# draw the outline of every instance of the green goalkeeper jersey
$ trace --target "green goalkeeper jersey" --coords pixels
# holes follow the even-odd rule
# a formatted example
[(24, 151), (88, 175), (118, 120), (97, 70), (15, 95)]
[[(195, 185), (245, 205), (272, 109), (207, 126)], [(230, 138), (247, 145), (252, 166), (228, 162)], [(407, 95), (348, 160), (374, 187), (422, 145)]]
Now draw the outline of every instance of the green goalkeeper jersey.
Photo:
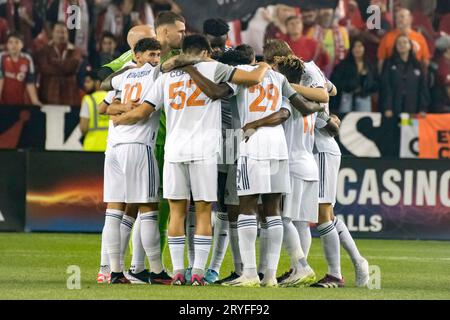
[[(114, 72), (118, 71), (118, 70), (122, 69), (123, 65), (132, 60), (132, 52), (133, 51), (129, 50), (116, 59), (109, 63), (103, 66), (109, 68)], [(160, 124), (158, 134), (156, 141), (156, 144), (162, 146), (165, 144), (166, 132), (166, 119), (165, 114), (162, 110), (160, 118)], [(161, 64), (163, 63), (172, 57), (180, 54), (180, 49), (173, 49), (166, 55), (161, 57)]]

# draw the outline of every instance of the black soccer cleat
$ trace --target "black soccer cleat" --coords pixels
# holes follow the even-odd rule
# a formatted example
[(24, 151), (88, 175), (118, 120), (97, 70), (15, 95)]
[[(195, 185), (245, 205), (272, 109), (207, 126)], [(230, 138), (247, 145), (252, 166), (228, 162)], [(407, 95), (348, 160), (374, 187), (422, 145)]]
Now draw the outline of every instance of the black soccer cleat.
[(149, 275), (149, 282), (152, 284), (156, 284), (169, 285), (171, 284), (173, 279), (169, 276), (165, 270), (164, 269), (161, 273), (157, 274), (153, 272), (152, 271)]
[(280, 283), (281, 283), (289, 277), (293, 271), (291, 268), (290, 270), (284, 273), (284, 274), (277, 278), (277, 282)]
[(144, 270), (138, 273), (135, 273), (131, 271), (131, 268), (128, 272), (130, 282), (134, 284), (146, 284), (150, 283), (150, 274), (147, 269)]
[(110, 285), (111, 284), (131, 284), (131, 282), (127, 279), (123, 273), (123, 272), (116, 273), (112, 272), (111, 275)]
[(326, 274), (324, 278), (323, 278), (317, 282), (311, 285), (310, 287), (325, 288), (341, 288), (345, 286), (345, 283), (343, 278), (341, 279), (335, 277), (328, 274)]
[(236, 279), (240, 277), (237, 273), (233, 271), (228, 277), (222, 279), (215, 282), (215, 284), (222, 284), (222, 283), (231, 281)]

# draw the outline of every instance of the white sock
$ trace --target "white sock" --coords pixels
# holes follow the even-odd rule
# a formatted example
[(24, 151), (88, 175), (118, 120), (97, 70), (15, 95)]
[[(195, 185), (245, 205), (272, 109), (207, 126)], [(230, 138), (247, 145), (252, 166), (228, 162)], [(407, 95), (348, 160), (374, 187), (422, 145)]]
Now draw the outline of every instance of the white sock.
[(300, 259), (304, 259), (305, 257), (304, 253), (301, 246), (298, 232), (293, 223), (291, 219), (287, 218), (282, 218), (283, 226), (283, 244), (289, 255), (291, 260), (291, 269), (295, 270), (301, 267), (299, 263)]
[(133, 251), (132, 256), (132, 260), (130, 270), (134, 273), (139, 273), (145, 270), (145, 258), (146, 254), (142, 244), (141, 237), (141, 221), (140, 214), (138, 214), (132, 232), (132, 247)]
[(125, 270), (125, 257), (126, 253), (129, 243), (131, 231), (133, 227), (135, 220), (134, 218), (126, 215), (124, 215), (120, 226), (120, 243), (121, 241), (120, 248), (120, 262), (122, 270)]
[(268, 255), (268, 241), (267, 224), (262, 222), (260, 222), (259, 239), (260, 237), (260, 248), (259, 252), (260, 258), (258, 268), (258, 273), (260, 273), (265, 274), (266, 272), (268, 260), (267, 253)]
[(110, 262), (111, 271), (117, 273), (122, 271), (120, 263), (120, 227), (122, 219), (124, 212), (119, 210), (108, 209), (106, 210), (105, 223), (104, 229), (107, 251), (109, 256)]
[(220, 269), (225, 256), (228, 245), (229, 239), (229, 230), (228, 213), (218, 212), (216, 217), (213, 236), (214, 234), (213, 250), (210, 264), (209, 269), (213, 270), (219, 274)]
[(293, 221), (294, 225), (296, 228), (300, 238), (300, 242), (301, 246), (306, 258), (308, 257), (309, 252), (312, 240), (309, 223), (308, 222), (300, 221)]
[(335, 216), (334, 223), (334, 224), (339, 236), (340, 242), (349, 255), (353, 263), (354, 264), (358, 263), (362, 258), (362, 257), (357, 247), (355, 242), (352, 237), (345, 223), (336, 217)]
[(180, 236), (174, 237), (168, 236), (168, 242), (173, 268), (173, 274), (182, 273), (184, 274), (184, 253), (185, 241), (186, 237), (183, 235), (184, 236)]
[(242, 275), (243, 269), (242, 259), (241, 258), (239, 246), (239, 239), (238, 235), (237, 222), (230, 222), (229, 224), (230, 244), (232, 252), (234, 268), (236, 270), (234, 270), (238, 275)]
[(163, 268), (161, 260), (161, 255), (160, 236), (158, 218), (158, 211), (142, 213), (140, 217), (141, 223), (141, 241), (150, 264), (150, 268), (151, 272), (158, 274), (162, 272)]
[(194, 263), (195, 257), (195, 252), (194, 239), (196, 224), (196, 215), (195, 210), (194, 208), (190, 206), (189, 209), (186, 219), (186, 228), (185, 228), (187, 238), (188, 250), (188, 259), (189, 267), (192, 268)]
[(275, 279), (279, 261), (283, 239), (283, 226), (282, 221), (280, 216), (268, 216), (266, 218), (267, 224), (266, 222), (267, 227), (266, 231), (267, 235), (267, 255), (266, 253), (267, 261), (267, 268), (264, 274), (264, 279)]
[(103, 227), (101, 241), (101, 257), (100, 268), (99, 273), (109, 273), (110, 271), (110, 265), (109, 258), (106, 246), (106, 242), (105, 233), (104, 231), (105, 227)]
[(320, 235), (325, 257), (328, 265), (328, 274), (329, 274), (337, 278), (342, 279), (340, 263), (340, 248), (339, 237), (335, 227), (332, 221), (327, 222), (317, 226), (317, 229)]
[(211, 246), (212, 240), (212, 236), (194, 235), (195, 256), (192, 274), (197, 274), (203, 277), (205, 268), (208, 258)]
[(258, 276), (256, 266), (256, 253), (255, 246), (257, 235), (257, 223), (256, 216), (252, 215), (246, 215), (240, 214), (237, 222), (239, 242), (240, 253), (243, 263), (243, 275), (250, 278), (254, 278)]

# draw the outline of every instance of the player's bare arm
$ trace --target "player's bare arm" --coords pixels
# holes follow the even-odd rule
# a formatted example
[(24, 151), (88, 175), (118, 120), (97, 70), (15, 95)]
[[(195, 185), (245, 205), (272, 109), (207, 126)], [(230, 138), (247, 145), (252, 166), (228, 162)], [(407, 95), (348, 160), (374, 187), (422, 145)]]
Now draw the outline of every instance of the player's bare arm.
[(298, 94), (293, 94), (289, 99), (289, 100), (294, 108), (298, 110), (303, 116), (306, 116), (316, 112), (320, 112), (324, 110), (324, 107), (319, 104), (319, 103), (307, 100), (302, 96)]
[(184, 67), (189, 65), (193, 65), (200, 62), (204, 61), (208, 61), (202, 57), (197, 55), (181, 54), (180, 55), (172, 57), (162, 64), (161, 67), (162, 72), (169, 72), (175, 69), (183, 68)]
[(337, 89), (332, 82), (328, 80), (326, 83), (328, 94), (330, 96), (336, 96), (337, 94)]
[(328, 103), (329, 101), (329, 95), (326, 89), (321, 87), (313, 88), (308, 87), (293, 83), (291, 83), (291, 85), (299, 94), (312, 101), (318, 102), (321, 103)]
[(217, 84), (202, 75), (196, 68), (191, 65), (188, 65), (182, 68), (182, 70), (188, 73), (197, 85), (202, 91), (208, 97), (213, 100), (224, 98), (228, 96), (233, 92), (230, 86), (224, 83)]
[(330, 115), (330, 118), (325, 127), (325, 128), (330, 135), (335, 136), (339, 135), (340, 123), (340, 122), (339, 118), (335, 115), (331, 114), (333, 115)]
[(135, 108), (139, 106), (139, 104), (137, 100), (131, 100), (124, 104), (121, 103), (120, 100), (115, 100), (115, 101), (108, 106), (107, 106), (105, 114), (110, 115), (120, 115), (120, 114), (128, 112)]
[(147, 102), (145, 102), (138, 106), (139, 107), (134, 108), (128, 112), (115, 116), (112, 118), (114, 126), (121, 125), (132, 125), (142, 120), (149, 118), (151, 114), (155, 111), (155, 107), (151, 104)]
[(112, 85), (112, 78), (121, 74), (132, 68), (136, 68), (133, 66), (128, 66), (110, 75), (104, 80), (103, 80), (101, 84), (100, 89), (106, 91), (110, 91), (114, 89)]
[(270, 65), (264, 62), (258, 62), (258, 67), (251, 71), (247, 71), (240, 69), (236, 68), (234, 73), (230, 81), (235, 84), (240, 85), (251, 86), (259, 84), (262, 81), (267, 70), (271, 68)]
[(273, 127), (281, 124), (285, 122), (290, 116), (290, 111), (285, 108), (281, 108), (280, 110), (266, 117), (247, 123), (242, 129), (244, 133), (244, 139), (246, 143), (251, 136), (255, 133), (258, 128), (263, 127)]

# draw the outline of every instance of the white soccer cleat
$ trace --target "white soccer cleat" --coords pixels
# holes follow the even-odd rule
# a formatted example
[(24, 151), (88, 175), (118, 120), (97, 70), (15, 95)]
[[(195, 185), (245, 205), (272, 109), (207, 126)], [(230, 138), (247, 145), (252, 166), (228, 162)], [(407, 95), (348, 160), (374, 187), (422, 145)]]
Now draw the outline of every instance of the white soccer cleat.
[(355, 269), (355, 282), (357, 287), (366, 287), (368, 283), (369, 279), (369, 266), (368, 261), (364, 258), (362, 258), (359, 262), (354, 265)]
[(264, 279), (260, 282), (260, 286), (263, 287), (278, 287), (278, 283), (276, 278), (268, 279), (262, 278)]
[(281, 282), (280, 285), (282, 287), (306, 287), (316, 282), (316, 277), (315, 273), (312, 268), (308, 266), (307, 268), (303, 268), (299, 270), (292, 272), (290, 276)]
[(251, 278), (247, 278), (247, 277), (243, 275), (238, 278), (234, 280), (227, 282), (222, 283), (223, 286), (227, 286), (244, 287), (260, 287), (261, 283), (261, 282), (258, 276)]

